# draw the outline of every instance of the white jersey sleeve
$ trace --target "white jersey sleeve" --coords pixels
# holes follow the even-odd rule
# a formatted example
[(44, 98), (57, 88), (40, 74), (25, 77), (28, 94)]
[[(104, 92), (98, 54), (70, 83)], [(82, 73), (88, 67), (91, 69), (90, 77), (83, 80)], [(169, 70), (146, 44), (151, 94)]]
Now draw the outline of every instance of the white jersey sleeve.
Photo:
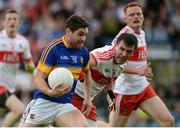
[(19, 38), (21, 38), (23, 43), (22, 42), (23, 47), (24, 51), (23, 49), (23, 54), (22, 58), (24, 61), (28, 61), (29, 60), (32, 58), (30, 47), (29, 42), (26, 38), (20, 35), (19, 34)]
[(24, 46), (23, 59), (28, 60), (26, 59), (31, 59), (31, 57), (32, 59), (31, 52), (28, 40), (26, 38), (24, 41)]

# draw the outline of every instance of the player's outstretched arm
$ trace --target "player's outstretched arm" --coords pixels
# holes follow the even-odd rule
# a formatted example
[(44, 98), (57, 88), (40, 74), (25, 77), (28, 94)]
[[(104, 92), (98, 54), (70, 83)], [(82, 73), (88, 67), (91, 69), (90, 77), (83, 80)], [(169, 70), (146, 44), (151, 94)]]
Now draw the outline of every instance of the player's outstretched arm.
[(149, 65), (151, 64), (147, 64), (147, 65), (137, 68), (135, 67), (127, 66), (123, 72), (123, 73), (132, 74), (136, 74), (141, 76), (152, 77), (153, 77), (152, 69)]
[(114, 95), (113, 90), (115, 82), (116, 81), (111, 80), (113, 81), (108, 85), (106, 85), (106, 87), (104, 89), (107, 94), (106, 93), (106, 98), (108, 102), (109, 106), (108, 104), (108, 109), (107, 109), (109, 113), (112, 109), (113, 109), (115, 96)]
[(91, 99), (91, 73), (89, 69), (86, 73), (85, 79), (84, 83), (85, 81), (84, 92), (84, 96), (85, 96), (82, 108), (81, 110), (84, 115), (89, 115), (91, 111), (92, 106)]
[(90, 68), (96, 66), (97, 66), (97, 61), (95, 57), (95, 56), (92, 55), (94, 54), (90, 54), (90, 58), (89, 63)]

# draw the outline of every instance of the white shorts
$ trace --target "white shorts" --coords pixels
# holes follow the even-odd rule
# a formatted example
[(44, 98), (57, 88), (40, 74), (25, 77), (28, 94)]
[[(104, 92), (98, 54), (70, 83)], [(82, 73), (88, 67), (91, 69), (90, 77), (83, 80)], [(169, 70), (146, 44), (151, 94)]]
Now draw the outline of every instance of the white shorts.
[(56, 118), (62, 115), (67, 112), (77, 109), (77, 108), (72, 105), (73, 104), (68, 103), (62, 104), (54, 102), (40, 98), (37, 99), (33, 100), (32, 100), (27, 107), (21, 119), (22, 124), (23, 123), (27, 123), (39, 126), (44, 125), (42, 126), (46, 126), (53, 125)]

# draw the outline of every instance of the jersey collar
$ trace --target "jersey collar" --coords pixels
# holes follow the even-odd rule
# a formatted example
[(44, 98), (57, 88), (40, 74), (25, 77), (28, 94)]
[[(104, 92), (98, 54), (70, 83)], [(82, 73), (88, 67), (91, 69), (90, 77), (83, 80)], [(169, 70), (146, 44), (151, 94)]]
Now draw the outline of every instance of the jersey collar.
[(69, 47), (66, 40), (65, 41), (65, 36), (62, 37), (62, 39), (64, 44), (68, 49)]

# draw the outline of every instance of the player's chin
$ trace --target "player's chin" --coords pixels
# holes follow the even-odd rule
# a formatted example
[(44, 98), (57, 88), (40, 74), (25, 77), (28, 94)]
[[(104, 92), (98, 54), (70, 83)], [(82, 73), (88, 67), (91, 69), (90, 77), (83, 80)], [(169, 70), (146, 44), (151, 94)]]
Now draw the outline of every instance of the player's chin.
[(9, 31), (12, 32), (16, 31), (16, 30), (15, 26), (14, 28), (10, 28)]
[(142, 24), (143, 23), (137, 22), (132, 25), (135, 27), (140, 27)]
[(121, 59), (117, 59), (119, 60), (116, 60), (116, 64), (121, 64), (125, 63), (125, 61)]
[(78, 44), (77, 43), (76, 48), (82, 48), (83, 46), (83, 44)]

